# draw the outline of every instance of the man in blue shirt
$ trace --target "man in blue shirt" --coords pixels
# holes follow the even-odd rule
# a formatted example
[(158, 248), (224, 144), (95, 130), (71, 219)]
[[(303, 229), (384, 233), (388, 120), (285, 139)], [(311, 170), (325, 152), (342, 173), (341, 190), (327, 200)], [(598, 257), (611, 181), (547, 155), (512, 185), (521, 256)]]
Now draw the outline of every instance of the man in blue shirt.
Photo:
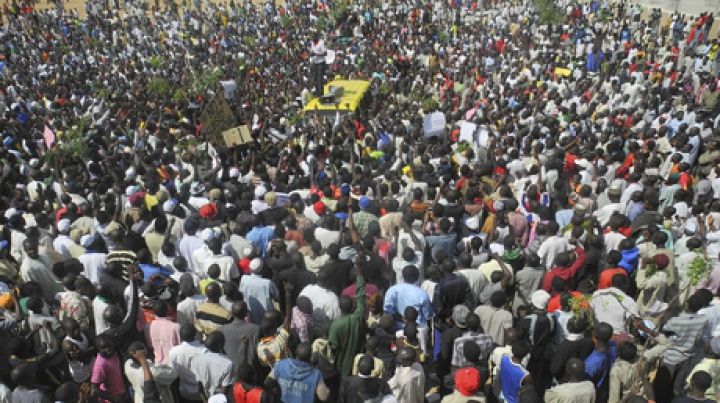
[(289, 358), (279, 361), (269, 375), (269, 377), (277, 380), (281, 390), (282, 400), (284, 403), (307, 402), (311, 402), (315, 400), (315, 395), (321, 401), (326, 401), (329, 395), (329, 390), (324, 382), (321, 372), (312, 365), (312, 346), (308, 343), (300, 343), (295, 352), (296, 358)]
[(437, 251), (442, 250), (446, 252), (448, 257), (453, 257), (455, 254), (455, 249), (457, 241), (457, 237), (455, 233), (450, 233), (451, 227), (451, 222), (447, 219), (442, 219), (439, 224), (441, 234), (439, 235), (426, 236), (426, 243), (430, 251), (431, 256), (430, 257), (434, 263), (438, 263), (435, 259)]
[[(386, 293), (384, 304), (384, 311), (388, 314), (393, 315), (399, 326), (402, 321), (404, 312), (407, 307), (414, 307), (418, 314), (417, 321), (419, 330), (422, 328), (427, 329), (427, 323), (432, 319), (434, 315), (430, 299), (425, 291), (416, 285), (415, 285), (419, 277), (419, 271), (417, 267), (412, 265), (408, 265), (402, 271), (404, 283), (400, 283), (390, 287)], [(421, 346), (426, 341), (421, 338)]]

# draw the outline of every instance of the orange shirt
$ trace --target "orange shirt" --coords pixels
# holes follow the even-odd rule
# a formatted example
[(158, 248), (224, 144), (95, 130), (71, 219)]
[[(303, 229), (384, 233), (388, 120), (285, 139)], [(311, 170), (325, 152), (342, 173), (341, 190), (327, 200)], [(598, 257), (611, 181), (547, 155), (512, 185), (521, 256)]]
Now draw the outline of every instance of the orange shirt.
[(615, 268), (607, 269), (602, 272), (599, 277), (598, 290), (608, 288), (612, 286), (612, 278), (617, 274), (622, 274), (627, 276), (627, 272), (625, 269), (618, 267)]

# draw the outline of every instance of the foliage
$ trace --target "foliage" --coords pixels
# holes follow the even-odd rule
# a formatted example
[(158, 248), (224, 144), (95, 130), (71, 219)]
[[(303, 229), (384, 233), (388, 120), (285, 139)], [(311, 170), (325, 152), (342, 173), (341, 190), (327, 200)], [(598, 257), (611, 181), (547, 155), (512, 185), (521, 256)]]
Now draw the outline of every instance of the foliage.
[(650, 263), (648, 264), (647, 264), (645, 269), (646, 273), (646, 277), (649, 278), (653, 276), (654, 274), (658, 272), (659, 268), (655, 263)]
[(166, 79), (158, 77), (155, 77), (150, 80), (149, 85), (149, 91), (150, 91), (160, 96), (166, 96), (170, 94), (171, 90), (171, 86), (170, 82)]
[(450, 33), (447, 31), (442, 31), (438, 33), (438, 38), (441, 43), (448, 43), (450, 40)]
[(592, 309), (590, 309), (590, 301), (592, 297), (589, 295), (580, 295), (578, 296), (574, 296), (570, 299), (569, 304), (572, 313), (574, 317), (578, 318), (582, 318), (586, 319), (589, 323), (593, 323), (594, 319)]
[(216, 91), (219, 84), (223, 76), (223, 72), (217, 68), (207, 67), (198, 73), (193, 72), (190, 78), (189, 89), (198, 94), (205, 94), (209, 91)]
[(282, 17), (280, 21), (282, 27), (286, 28), (289, 26), (290, 26), (292, 20), (291, 19), (288, 15), (286, 15)]
[(321, 16), (317, 18), (315, 26), (318, 32), (323, 32), (326, 30), (327, 26), (326, 17), (322, 16)]
[(539, 11), (539, 21), (541, 25), (554, 25), (563, 23), (565, 21), (566, 17), (565, 13), (563, 9), (556, 6), (554, 0), (535, 0), (536, 7)]
[(382, 84), (381, 84), (379, 88), (379, 92), (383, 95), (389, 94), (390, 88), (387, 82)]
[(172, 96), (173, 101), (177, 104), (181, 103), (183, 101), (187, 98), (187, 94), (183, 89), (179, 88), (174, 91), (174, 92)]
[(687, 274), (690, 280), (690, 283), (693, 287), (698, 285), (699, 281), (703, 279), (707, 279), (714, 268), (713, 264), (707, 256), (707, 255), (703, 253), (698, 250), (695, 251), (696, 255), (695, 257), (691, 262)]
[(245, 46), (246, 47), (250, 50), (252, 50), (255, 48), (257, 41), (257, 37), (254, 35), (247, 35), (242, 38), (242, 41)]
[(165, 66), (165, 64), (164, 59), (160, 56), (154, 56), (150, 59), (150, 63), (155, 69), (159, 70), (163, 70)]
[(54, 147), (46, 152), (44, 157), (46, 164), (54, 164), (58, 156), (64, 160), (69, 160), (73, 158), (82, 158), (86, 155), (87, 149), (87, 142), (84, 136), (90, 123), (90, 117), (86, 116), (78, 120), (68, 129), (61, 135), (58, 134), (58, 141)]
[(422, 101), (422, 108), (425, 113), (430, 113), (435, 111), (438, 110), (439, 106), (438, 102), (435, 98), (431, 97), (428, 97)]

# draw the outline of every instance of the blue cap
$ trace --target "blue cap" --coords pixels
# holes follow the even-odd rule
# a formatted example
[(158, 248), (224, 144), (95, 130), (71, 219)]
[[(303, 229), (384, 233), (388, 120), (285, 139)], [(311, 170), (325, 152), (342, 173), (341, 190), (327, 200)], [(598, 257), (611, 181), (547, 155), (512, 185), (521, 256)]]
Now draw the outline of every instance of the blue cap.
[(371, 203), (370, 199), (366, 196), (363, 196), (359, 201), (359, 205), (361, 209), (365, 210), (369, 208), (371, 204)]

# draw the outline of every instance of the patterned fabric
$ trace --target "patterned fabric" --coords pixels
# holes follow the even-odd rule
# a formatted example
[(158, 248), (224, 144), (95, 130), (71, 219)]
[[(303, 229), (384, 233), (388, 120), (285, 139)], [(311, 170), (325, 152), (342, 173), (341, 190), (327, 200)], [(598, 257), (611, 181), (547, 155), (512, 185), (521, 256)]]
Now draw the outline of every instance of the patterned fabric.
[(216, 303), (206, 302), (198, 307), (198, 309), (196, 313), (195, 326), (197, 330), (207, 335), (219, 329), (224, 324), (229, 323), (232, 319), (231, 313), (224, 307)]
[(58, 294), (60, 301), (60, 305), (58, 317), (61, 322), (67, 317), (70, 317), (76, 320), (82, 329), (89, 329), (90, 323), (89, 318), (92, 311), (89, 302), (78, 293), (74, 291), (70, 291)]
[(466, 341), (472, 341), (479, 346), (481, 351), (480, 358), (480, 362), (484, 362), (487, 361), (494, 346), (492, 338), (488, 334), (475, 332), (467, 332), (455, 340), (453, 346), (452, 365), (458, 367), (462, 367), (468, 364), (464, 356), (464, 345)]
[(265, 367), (273, 367), (279, 361), (286, 358), (289, 358), (289, 332), (283, 327), (276, 335), (263, 338), (257, 346), (257, 356), (261, 365)]
[(378, 218), (373, 214), (369, 213), (365, 211), (361, 211), (356, 213), (353, 213), (352, 217), (353, 223), (358, 232), (358, 234), (362, 237), (368, 234), (368, 229), (371, 222), (377, 222)]
[(308, 333), (308, 329), (312, 327), (313, 325), (312, 319), (310, 315), (307, 315), (300, 311), (300, 310), (297, 306), (293, 308), (292, 314), (291, 329), (298, 337), (301, 342), (309, 342)]

